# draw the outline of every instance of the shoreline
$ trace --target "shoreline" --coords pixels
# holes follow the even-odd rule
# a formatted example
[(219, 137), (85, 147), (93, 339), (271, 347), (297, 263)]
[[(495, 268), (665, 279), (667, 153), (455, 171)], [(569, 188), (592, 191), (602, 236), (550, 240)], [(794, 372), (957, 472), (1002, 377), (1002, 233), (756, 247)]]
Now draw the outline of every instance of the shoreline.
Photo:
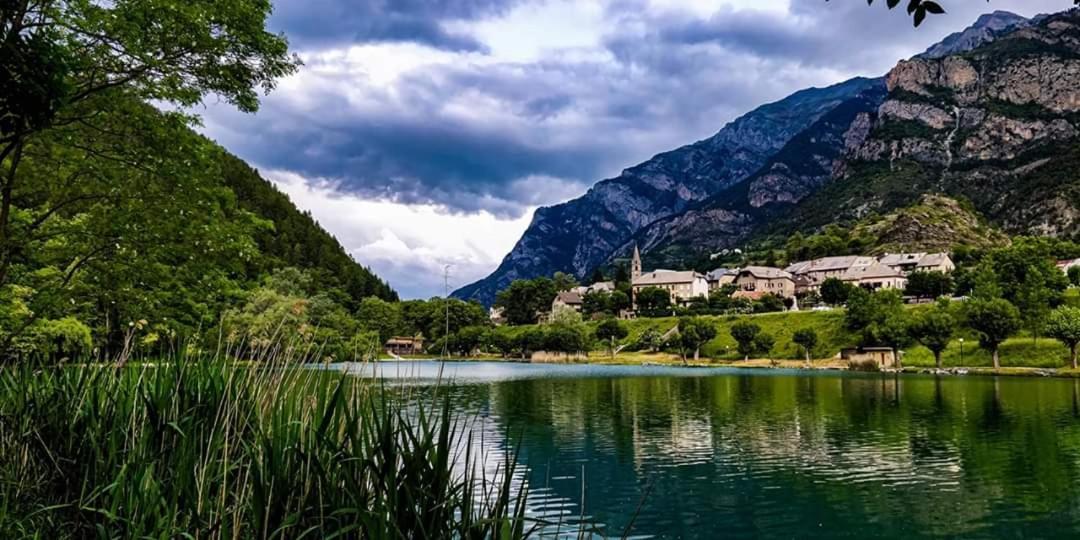
[[(809, 366), (803, 360), (785, 360), (753, 359), (746, 361), (715, 361), (703, 360), (682, 362), (678, 357), (668, 358), (657, 355), (656, 361), (636, 361), (631, 358), (624, 359), (607, 357), (591, 359), (586, 362), (568, 362), (562, 364), (581, 365), (598, 365), (691, 368), (732, 368), (750, 370), (782, 369), (813, 372), (830, 371), (871, 374), (924, 375), (959, 377), (973, 376), (1078, 379), (1080, 371), (1070, 368), (1010, 367), (1004, 366), (996, 371), (993, 367), (977, 366), (953, 366), (941, 368), (921, 366), (906, 366), (899, 369), (888, 368), (877, 371), (851, 370), (844, 362), (833, 359), (813, 359)], [(494, 356), (443, 358), (431, 355), (418, 355), (399, 358), (379, 357), (378, 362), (402, 361), (425, 362), (497, 362), (530, 364), (535, 363), (518, 358), (505, 358)]]

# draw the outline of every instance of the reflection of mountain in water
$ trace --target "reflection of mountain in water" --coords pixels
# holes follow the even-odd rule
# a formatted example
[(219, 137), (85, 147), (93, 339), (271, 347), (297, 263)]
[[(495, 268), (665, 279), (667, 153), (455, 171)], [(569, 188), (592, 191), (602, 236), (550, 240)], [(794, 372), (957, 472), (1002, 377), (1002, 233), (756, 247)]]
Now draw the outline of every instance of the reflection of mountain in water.
[(489, 448), (518, 448), (534, 498), (533, 512), (570, 521), (583, 513), (612, 536), (621, 536), (647, 490), (649, 494), (635, 522), (635, 535), (690, 538), (774, 536), (787, 537), (832, 537), (841, 531), (851, 537), (992, 536), (1074, 536), (1080, 526), (1080, 428), (1075, 381), (954, 379), (829, 376), (722, 376), (702, 378), (541, 379), (456, 387), (452, 393), (461, 410), (485, 411), (484, 431)]

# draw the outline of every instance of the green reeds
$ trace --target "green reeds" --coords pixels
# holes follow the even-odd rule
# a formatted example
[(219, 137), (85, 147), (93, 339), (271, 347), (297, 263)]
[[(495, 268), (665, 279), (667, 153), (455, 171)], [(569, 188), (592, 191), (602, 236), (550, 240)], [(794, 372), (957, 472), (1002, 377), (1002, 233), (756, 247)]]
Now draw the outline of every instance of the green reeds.
[(507, 456), (495, 476), (485, 474), (462, 421), (452, 414), (447, 400), (414, 396), (400, 399), (376, 382), (268, 361), (240, 365), (214, 359), (189, 360), (179, 356), (168, 361), (127, 366), (85, 365), (34, 368), (25, 365), (0, 368), (0, 538), (386, 538), (520, 538), (529, 534), (522, 491), (513, 487), (514, 456)]

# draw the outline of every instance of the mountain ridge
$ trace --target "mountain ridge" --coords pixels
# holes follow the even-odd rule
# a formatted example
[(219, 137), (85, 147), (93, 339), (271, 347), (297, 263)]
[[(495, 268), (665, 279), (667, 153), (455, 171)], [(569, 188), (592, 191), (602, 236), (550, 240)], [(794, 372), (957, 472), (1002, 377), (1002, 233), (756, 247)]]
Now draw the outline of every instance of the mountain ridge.
[[(807, 143), (819, 153), (792, 157), (780, 163), (774, 159), (803, 133), (814, 128), (824, 116), (852, 100), (863, 100), (848, 125), (836, 121), (817, 136), (834, 141), (847, 138), (852, 124), (860, 122), (865, 135), (885, 91), (884, 79), (859, 77), (823, 88), (802, 89), (779, 101), (759, 107), (724, 126), (710, 138), (663, 153), (626, 170), (619, 176), (596, 183), (583, 197), (537, 211), (527, 231), (490, 276), (453, 292), (454, 296), (490, 304), (496, 292), (515, 279), (549, 275), (560, 270), (583, 278), (597, 266), (608, 265), (636, 241), (647, 243), (692, 227), (690, 223), (731, 226), (718, 232), (741, 239), (755, 227), (744, 208), (725, 207), (725, 203), (709, 205), (751, 177), (758, 182), (736, 196), (748, 202), (753, 214), (768, 214), (766, 199), (778, 196), (794, 204), (822, 185), (832, 175), (834, 163), (852, 142), (845, 140), (841, 148), (822, 152), (818, 143)], [(983, 45), (1030, 23), (1026, 18), (1007, 12), (999, 11), (984, 15), (966, 29), (949, 36), (917, 57), (932, 58)], [(711, 238), (701, 245), (728, 245), (727, 239)], [(788, 173), (810, 168), (816, 170), (810, 175)], [(663, 262), (668, 265), (686, 261), (681, 257)], [(666, 223), (673, 224), (669, 231), (656, 231)], [(711, 215), (686, 216), (703, 210)]]

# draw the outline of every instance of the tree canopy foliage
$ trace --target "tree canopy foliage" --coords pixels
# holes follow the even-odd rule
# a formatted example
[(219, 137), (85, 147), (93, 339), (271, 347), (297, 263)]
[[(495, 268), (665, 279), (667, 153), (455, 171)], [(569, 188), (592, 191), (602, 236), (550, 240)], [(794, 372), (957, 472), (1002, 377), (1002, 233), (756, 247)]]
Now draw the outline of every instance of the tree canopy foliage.
[[(354, 313), (366, 297), (397, 300), (390, 287), (355, 262), (335, 240), (250, 167), (190, 129), (197, 119), (186, 111), (210, 94), (248, 112), (258, 109), (260, 95), (299, 66), (283, 37), (265, 31), (269, 1), (155, 0), (107, 2), (18, 0), (3, 3), (0, 15), (0, 322), (0, 360), (40, 355), (82, 356), (94, 351), (103, 360), (141, 348), (174, 346), (195, 334), (211, 332), (229, 320), (248, 347), (267, 339), (267, 308), (302, 335), (314, 324), (313, 340), (332, 330), (335, 343), (358, 335)], [(162, 112), (147, 103), (167, 104)], [(286, 280), (299, 283), (283, 290)]]

